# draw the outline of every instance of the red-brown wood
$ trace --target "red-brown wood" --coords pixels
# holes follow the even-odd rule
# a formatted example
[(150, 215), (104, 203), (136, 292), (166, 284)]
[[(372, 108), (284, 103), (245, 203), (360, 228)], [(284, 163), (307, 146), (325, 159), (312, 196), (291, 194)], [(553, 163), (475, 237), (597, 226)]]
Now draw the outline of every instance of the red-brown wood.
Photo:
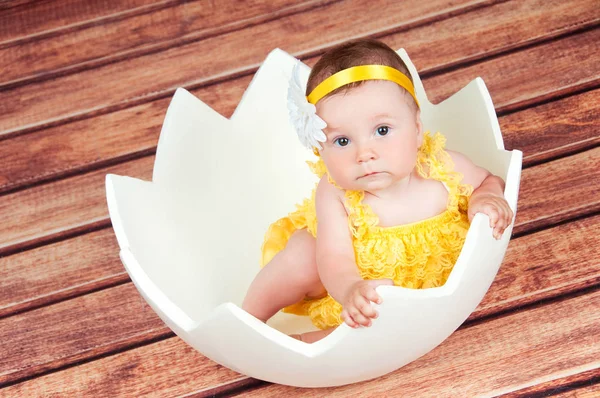
[(0, 232), (0, 254), (2, 249), (8, 249), (12, 250), (45, 242), (50, 238), (54, 239), (109, 225), (108, 213), (104, 188), (106, 174), (111, 173), (131, 176), (147, 180), (151, 178), (153, 157), (146, 157), (135, 161), (122, 163), (117, 166), (101, 169), (94, 172), (61, 180), (0, 197), (0, 215), (3, 228)]
[[(5, 165), (0, 174), (0, 193), (26, 186), (30, 184), (62, 177), (133, 157), (155, 152), (161, 126), (169, 99), (154, 101), (116, 112), (55, 127), (33, 134), (24, 135), (4, 141), (0, 147), (0, 157)], [(524, 152), (524, 165), (527, 166), (595, 146), (600, 143), (600, 136), (593, 126), (600, 121), (600, 89), (558, 100), (522, 111), (499, 117), (506, 149), (518, 149)], [(233, 109), (236, 98), (221, 98), (221, 103)], [(52, 157), (44, 156), (45, 153), (55, 153)]]
[(430, 73), (483, 59), (548, 40), (554, 37), (599, 24), (600, 20), (600, 8), (592, 1), (567, 2), (556, 0), (547, 1), (539, 0), (526, 0), (502, 2), (489, 7), (484, 7), (434, 23), (427, 24), (386, 36), (384, 40), (395, 48), (406, 48), (421, 72)]
[(585, 214), (590, 214), (600, 211), (600, 147), (538, 166), (524, 170), (522, 174), (517, 216), (513, 233), (520, 233), (530, 230), (544, 227)]
[[(599, 82), (600, 69), (592, 54), (597, 54), (600, 50), (600, 28), (574, 35), (546, 44), (523, 50), (498, 58), (491, 59), (442, 75), (435, 76), (425, 82), (426, 89), (430, 87), (435, 88), (435, 93), (429, 97), (434, 102), (439, 102), (455, 92), (457, 87), (464, 86), (475, 76), (483, 77), (489, 90), (496, 108), (503, 112), (517, 109), (575, 91), (597, 87)], [(530, 95), (535, 92), (535, 96)]]
[(591, 148), (600, 144), (600, 134), (596, 127), (600, 121), (600, 89), (590, 91), (547, 103), (499, 117), (506, 149), (520, 149), (523, 153), (523, 162), (525, 167), (559, 157), (575, 153), (587, 148)]
[[(593, 369), (562, 378), (554, 379), (519, 390), (509, 393), (501, 395), (502, 398), (522, 398), (534, 396), (542, 396), (565, 397), (596, 397), (600, 396), (600, 368)], [(596, 393), (594, 395), (589, 393)]]
[(98, 289), (126, 282), (129, 278), (119, 259), (119, 248), (112, 228), (105, 229), (19, 253), (10, 256), (0, 257), (0, 318), (22, 311), (41, 306)]
[(600, 333), (600, 291), (514, 314), (458, 331), (444, 343), (420, 359), (393, 373), (368, 382), (335, 388), (307, 390), (272, 384), (243, 394), (249, 397), (266, 397), (295, 396), (318, 397), (325, 395), (333, 397), (361, 396), (366, 397), (378, 397), (399, 392), (406, 396), (440, 396), (444, 394), (460, 397), (473, 396), (493, 396), (519, 389), (537, 382), (546, 377), (563, 377), (586, 370), (600, 367), (600, 341), (597, 337)]
[(581, 387), (575, 388), (569, 391), (563, 392), (555, 395), (556, 398), (597, 398), (600, 394), (600, 384), (596, 383), (591, 385), (585, 385)]
[[(5, 87), (76, 72), (127, 58), (155, 52), (190, 42), (259, 24), (271, 19), (278, 18), (321, 6), (334, 0), (279, 0), (275, 1), (259, 0), (244, 1), (243, 7), (236, 1), (205, 2), (201, 1), (172, 3), (169, 7), (156, 9), (142, 14), (134, 14), (127, 18), (120, 18), (76, 30), (68, 29), (64, 32), (26, 42), (18, 46), (0, 47), (0, 68), (5, 70), (0, 79), (0, 89)], [(8, 68), (15, 64), (21, 64), (22, 68)], [(172, 23), (175, 18), (180, 23)]]
[[(600, 309), (600, 166), (598, 122), (600, 8), (591, 0), (572, 2), (532, 0), (449, 0), (392, 2), (388, 0), (316, 0), (228, 2), (164, 0), (87, 1), (75, 0), (9, 0), (0, 2), (0, 80), (0, 378), (0, 396), (211, 396), (215, 394), (339, 396), (599, 396)], [(400, 371), (370, 382), (333, 389), (302, 390), (272, 385), (237, 374), (212, 362), (180, 341), (157, 317), (133, 287), (118, 258), (118, 249), (106, 212), (103, 181), (107, 171), (149, 179), (161, 120), (175, 86), (183, 85), (225, 116), (232, 113), (256, 67), (276, 45), (312, 64), (323, 51), (350, 37), (379, 37), (393, 47), (406, 47), (425, 80), (430, 98), (438, 102), (480, 74), (486, 81), (499, 113), (507, 149), (523, 149), (525, 157), (516, 233), (492, 288), (467, 323), (438, 348)]]
[[(279, 46), (292, 53), (314, 51), (333, 42), (354, 36), (370, 34), (416, 23), (445, 18), (451, 13), (466, 11), (483, 4), (489, 4), (493, 0), (439, 0), (427, 2), (412, 0), (403, 3), (367, 0), (350, 0), (344, 3), (339, 2), (323, 7), (208, 39), (123, 61), (79, 73), (4, 91), (5, 100), (0, 103), (0, 134), (10, 133), (95, 113), (111, 111), (171, 94), (177, 86), (192, 86), (243, 72), (253, 71), (271, 50)], [(353, 24), (348, 24), (336, 16), (350, 14), (357, 16)], [(321, 34), (317, 35), (313, 33), (317, 25)], [(248, 45), (248, 37), (253, 38), (252, 47)]]
[(592, 217), (575, 221), (519, 238), (511, 241), (501, 267), (490, 289), (476, 310), (468, 319), (472, 321), (495, 313), (499, 313), (589, 288), (600, 285), (600, 214)]
[(145, 396), (149, 395), (162, 396), (179, 396), (188, 392), (212, 388), (221, 384), (229, 385), (237, 380), (248, 381), (246, 377), (219, 365), (209, 360), (176, 337), (104, 358), (31, 380), (0, 390), (0, 397), (31, 396), (41, 396), (59, 393), (68, 396)]
[[(545, 377), (565, 377), (583, 370), (600, 368), (600, 340), (596, 338), (600, 331), (600, 291), (518, 312), (457, 331), (441, 345), (418, 360), (390, 374), (371, 381), (336, 388), (318, 389), (300, 389), (272, 384), (252, 391), (245, 391), (243, 396), (307, 396), (312, 397), (333, 396), (359, 396), (371, 397), (392, 396), (398, 393), (407, 396), (491, 396), (520, 389), (538, 382)], [(209, 395), (211, 390), (206, 391), (207, 384), (215, 386), (227, 380), (235, 386), (241, 378), (231, 371), (218, 367), (200, 355), (191, 351), (184, 343), (174, 338), (28, 381), (10, 387), (1, 392), (20, 395), (50, 393), (58, 390), (69, 395), (91, 392), (95, 395), (112, 394), (141, 394), (175, 395), (204, 391), (204, 395)], [(125, 372), (129, 377), (116, 376)]]
[[(38, 186), (1, 197), (0, 206), (0, 214), (5, 218), (4, 229), (0, 231), (0, 252), (9, 252), (53, 239), (107, 224), (108, 218), (105, 195), (104, 178), (109, 173), (131, 176), (149, 180), (151, 175), (153, 156), (151, 156), (105, 168), (89, 173)], [(524, 170), (522, 178), (518, 212), (514, 232), (521, 233), (525, 231), (553, 224), (566, 219), (598, 211), (600, 207), (599, 186), (588, 182), (600, 180), (600, 147), (591, 150)]]
[(129, 283), (124, 285), (86, 295), (81, 297), (0, 320), (0, 350), (3, 354), (0, 358), (0, 385), (13, 380), (87, 359), (128, 347), (137, 342), (172, 335), (170, 331), (138, 294), (133, 285)]
[[(0, 258), (0, 318), (8, 314), (55, 301), (128, 280), (118, 258), (118, 247), (111, 228), (10, 256)], [(585, 258), (600, 258), (594, 238), (590, 242), (588, 236), (596, 237), (600, 232), (596, 227), (590, 229), (585, 225), (577, 222), (561, 227), (560, 236), (571, 233), (573, 229), (582, 232), (581, 240), (561, 241), (553, 230), (541, 232), (539, 244), (521, 240), (517, 240), (512, 243), (496, 283), (502, 283), (529, 292), (524, 297), (520, 297), (513, 292), (501, 294), (527, 302), (536, 301), (538, 297), (530, 294), (530, 286), (540, 283), (538, 279), (514, 284), (515, 279), (529, 277), (522, 269), (515, 266), (524, 263), (525, 258), (520, 258), (528, 253), (527, 246), (536, 247), (535, 252), (547, 256), (533, 259), (540, 262), (542, 268), (551, 273), (546, 277), (571, 272), (576, 272), (562, 288), (554, 287), (556, 295), (577, 286), (587, 286), (591, 283), (598, 282), (598, 275), (586, 266), (570, 268), (559, 272), (555, 265), (542, 266), (555, 251), (567, 251), (574, 250)], [(499, 311), (500, 306), (513, 306), (513, 302), (504, 302), (506, 296), (493, 299), (492, 311)], [(537, 278), (542, 278), (543, 272), (537, 266), (533, 269)], [(544, 251), (546, 241), (556, 241), (549, 247), (555, 249)], [(517, 274), (506, 274), (506, 270), (516, 269)], [(546, 298), (548, 292), (542, 289), (541, 294)], [(477, 315), (482, 316), (484, 311), (479, 311)], [(83, 257), (77, 255), (84, 252)]]
[[(17, 137), (0, 144), (0, 158), (4, 158), (7, 166), (0, 172), (0, 192), (13, 189), (23, 185), (67, 175), (76, 172), (154, 151), (168, 99), (161, 99), (104, 115), (58, 126), (29, 135)], [(532, 160), (548, 159), (552, 154), (563, 153), (595, 145), (599, 135), (587, 127), (597, 119), (597, 90), (592, 93), (566, 102), (528, 111), (516, 127), (518, 132), (512, 136), (522, 137), (522, 131), (527, 129), (526, 120), (532, 118), (531, 125), (534, 129), (540, 122), (544, 129), (560, 130), (553, 134), (540, 136), (532, 134), (512, 144), (511, 130), (502, 125), (506, 138), (507, 148), (519, 148), (525, 151), (525, 160), (529, 163), (528, 154), (535, 150), (537, 144), (546, 145), (538, 151), (550, 151)], [(230, 82), (192, 91), (227, 116), (232, 112), (248, 82), (248, 77), (235, 81), (236, 87), (232, 89)], [(452, 18), (459, 26), (468, 26), (471, 13), (482, 13), (500, 7), (507, 7), (504, 3), (492, 7), (488, 7)], [(514, 67), (527, 68), (530, 59), (526, 56), (521, 58), (522, 64)], [(454, 48), (440, 38), (444, 48)], [(232, 94), (225, 97), (222, 93), (233, 89)], [(432, 25), (440, 27), (447, 21), (441, 21)], [(50, 151), (56, 155), (50, 157), (42, 155)], [(442, 64), (430, 64), (428, 68), (436, 68)], [(528, 36), (524, 34), (519, 40), (525, 41)], [(519, 95), (516, 91), (504, 95)], [(395, 43), (402, 43), (401, 39), (395, 38)], [(562, 140), (557, 140), (557, 134), (561, 134)], [(535, 145), (529, 151), (528, 143)], [(547, 148), (556, 144), (556, 150)], [(457, 61), (445, 59), (449, 64)], [(430, 45), (435, 45), (436, 41), (432, 39)], [(529, 34), (538, 34), (535, 29)], [(522, 23), (515, 23), (518, 28)], [(556, 105), (562, 107), (555, 110)], [(432, 91), (436, 93), (435, 86)]]
[[(123, 306), (112, 309), (109, 315), (103, 316), (97, 320), (102, 326), (94, 329), (86, 322), (71, 325), (70, 334), (54, 338), (51, 343), (41, 339), (49, 327), (24, 329), (18, 337), (28, 342), (29, 350), (12, 354), (14, 358), (7, 363), (0, 362), (0, 384), (102, 354), (113, 352), (124, 346), (147, 342), (158, 335), (168, 335), (168, 329), (159, 327), (160, 321), (151, 315), (152, 311), (147, 307), (131, 283), (123, 285), (15, 316), (0, 320), (0, 351), (12, 352), (10, 348), (2, 345), (14, 343), (16, 337), (9, 338), (11, 331), (22, 329), (19, 325), (30, 324), (43, 324), (53, 317), (60, 318), (67, 313), (77, 317), (79, 309), (96, 314), (106, 314), (106, 305), (115, 306), (119, 303), (139, 303), (142, 307)], [(481, 305), (471, 316), (473, 320), (512, 310), (598, 285), (600, 278), (600, 264), (598, 255), (600, 248), (600, 215), (516, 239), (510, 245), (506, 259), (495, 281)], [(65, 253), (74, 264), (78, 263), (76, 259), (78, 253)], [(139, 309), (143, 307), (144, 317), (140, 319)], [(17, 368), (24, 363), (29, 364), (24, 368)], [(139, 322), (150, 322), (149, 326)], [(553, 250), (545, 250), (549, 245)], [(137, 334), (131, 335), (136, 328)]]
[(99, 0), (94, 1), (78, 0), (52, 0), (48, 1), (20, 0), (11, 0), (0, 3), (0, 9), (5, 8), (0, 15), (0, 49), (12, 42), (33, 36), (38, 36), (56, 31), (83, 25), (88, 25), (98, 21), (117, 17), (118, 15), (139, 13), (159, 5), (174, 3), (176, 0), (123, 0), (119, 1)]

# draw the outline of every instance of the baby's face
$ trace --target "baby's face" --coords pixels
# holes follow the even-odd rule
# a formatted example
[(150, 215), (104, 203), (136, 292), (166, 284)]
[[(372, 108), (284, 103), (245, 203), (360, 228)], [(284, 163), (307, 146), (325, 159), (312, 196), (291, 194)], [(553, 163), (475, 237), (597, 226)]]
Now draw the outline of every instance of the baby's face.
[(348, 190), (363, 190), (371, 193), (387, 189), (406, 179), (415, 167), (418, 148), (422, 142), (422, 127), (419, 112), (401, 87), (390, 81), (375, 80), (366, 82), (347, 92), (334, 95), (320, 101), (317, 105), (317, 113), (328, 125), (324, 131), (327, 137), (320, 154), (333, 180), (342, 188)]

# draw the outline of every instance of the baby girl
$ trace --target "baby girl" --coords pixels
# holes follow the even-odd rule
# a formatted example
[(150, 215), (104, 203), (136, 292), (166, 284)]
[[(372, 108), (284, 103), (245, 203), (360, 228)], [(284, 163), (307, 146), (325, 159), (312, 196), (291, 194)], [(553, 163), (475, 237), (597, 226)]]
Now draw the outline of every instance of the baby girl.
[(382, 303), (375, 289), (380, 285), (394, 285), (417, 289), (441, 286), (445, 283), (460, 253), (471, 220), (477, 212), (488, 214), (495, 239), (499, 239), (512, 220), (513, 214), (503, 196), (504, 180), (474, 164), (462, 154), (444, 149), (445, 139), (439, 132), (433, 135), (423, 131), (419, 106), (408, 69), (397, 53), (383, 43), (372, 40), (361, 40), (345, 44), (326, 53), (312, 69), (305, 93), (301, 91), (296, 68), (288, 97), (291, 117), (302, 143), (315, 152), (319, 159), (310, 165), (320, 179), (311, 197), (303, 201), (294, 212), (272, 224), (267, 232), (263, 248), (263, 267), (251, 285), (243, 304), (243, 309), (264, 322), (280, 310), (310, 317), (320, 330), (293, 336), (308, 343), (321, 339), (344, 321), (351, 327), (370, 326), (378, 314), (372, 303)]

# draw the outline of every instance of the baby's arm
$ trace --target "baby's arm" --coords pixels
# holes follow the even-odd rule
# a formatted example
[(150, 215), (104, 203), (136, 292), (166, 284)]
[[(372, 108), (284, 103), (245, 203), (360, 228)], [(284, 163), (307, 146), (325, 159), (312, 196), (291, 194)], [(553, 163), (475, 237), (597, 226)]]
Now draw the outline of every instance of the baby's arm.
[(331, 185), (325, 176), (319, 183), (316, 193), (316, 208), (318, 223), (316, 246), (316, 259), (319, 275), (324, 286), (330, 295), (343, 306), (342, 318), (350, 327), (371, 326), (371, 319), (377, 317), (377, 313), (370, 302), (381, 303), (381, 298), (375, 291), (376, 286), (384, 284), (393, 285), (391, 280), (378, 280), (364, 281), (359, 274), (355, 261), (351, 236), (348, 225), (348, 217), (343, 203), (344, 199), (343, 192)]
[(468, 213), (469, 221), (471, 221), (475, 214), (479, 212), (489, 215), (490, 221), (490, 225), (493, 229), (493, 235), (495, 239), (500, 239), (504, 231), (512, 222), (513, 213), (504, 197), (504, 191), (505, 183), (501, 178), (492, 174), (487, 170), (476, 165), (468, 158), (464, 155), (460, 153), (452, 151), (447, 151), (450, 155), (454, 163), (455, 170), (463, 174), (464, 177), (462, 182), (473, 186), (474, 191), (469, 200), (469, 208)]

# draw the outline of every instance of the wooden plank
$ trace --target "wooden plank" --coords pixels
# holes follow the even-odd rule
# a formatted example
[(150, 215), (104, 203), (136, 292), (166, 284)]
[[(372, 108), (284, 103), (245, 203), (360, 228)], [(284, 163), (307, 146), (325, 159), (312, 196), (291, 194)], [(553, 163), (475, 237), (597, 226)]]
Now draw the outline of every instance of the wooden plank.
[(36, 0), (5, 0), (1, 2), (0, 3), (0, 10), (5, 10), (16, 7), (31, 3), (32, 3)]
[[(16, 337), (1, 338), (12, 331), (21, 330), (18, 338), (30, 342), (25, 353), (15, 352), (8, 363), (0, 364), (0, 383), (14, 381), (26, 376), (31, 376), (58, 366), (63, 366), (98, 355), (112, 352), (123, 347), (124, 341), (130, 344), (140, 344), (151, 340), (157, 333), (168, 333), (166, 329), (158, 329), (153, 320), (150, 325), (140, 324), (144, 320), (155, 319), (146, 313), (142, 319), (128, 311), (141, 311), (137, 306), (126, 306), (116, 309), (101, 319), (95, 329), (90, 329), (90, 321), (70, 325), (70, 333), (64, 336), (53, 329), (42, 327), (23, 329), (22, 325), (45, 325), (49, 318), (59, 319), (64, 314), (71, 314), (69, 319), (86, 318), (85, 314), (77, 315), (82, 307), (89, 314), (105, 314), (104, 306), (113, 303), (143, 303), (142, 299), (131, 283), (18, 315), (0, 320), (0, 352), (4, 352), (3, 344), (13, 345)], [(519, 238), (511, 243), (506, 259), (494, 283), (481, 305), (469, 319), (473, 320), (523, 306), (596, 285), (600, 280), (600, 215)], [(64, 255), (74, 259), (73, 263), (77, 264), (77, 253), (86, 252), (86, 246), (81, 246), (79, 250)], [(537, 253), (533, 258), (523, 255), (525, 248), (531, 253)], [(75, 344), (66, 346), (73, 336), (78, 336)], [(131, 332), (137, 328), (137, 333), (132, 337)], [(234, 381), (239, 376), (230, 375)], [(549, 246), (554, 250), (543, 250)], [(215, 375), (220, 380), (223, 375)]]
[[(161, 125), (170, 99), (162, 99), (119, 111), (55, 127), (33, 134), (22, 135), (5, 141), (0, 146), (0, 157), (2, 164), (0, 175), (0, 193), (20, 188), (27, 185), (55, 179), (116, 163), (131, 157), (138, 157), (155, 152)], [(600, 122), (600, 89), (565, 98), (525, 110), (498, 117), (507, 149), (517, 148), (524, 151), (524, 167), (598, 145), (600, 136), (593, 126)], [(228, 112), (235, 107), (236, 97), (211, 101), (222, 106), (219, 110)], [(247, 77), (240, 84), (249, 82)], [(194, 90), (194, 94), (198, 95), (200, 90)]]
[[(0, 253), (6, 253), (80, 231), (108, 224), (108, 214), (105, 197), (104, 176), (108, 173), (130, 176), (150, 180), (154, 157), (150, 156), (102, 169), (2, 196), (0, 202), (0, 214), (6, 219), (2, 222), (4, 229), (0, 231)], [(590, 184), (589, 181), (600, 181), (600, 147), (579, 154), (524, 170), (522, 175), (519, 208), (514, 232), (518, 233), (556, 223), (566, 219), (597, 211), (600, 205), (599, 184)], [(564, 189), (567, 184), (569, 189)]]
[[(112, 163), (130, 156), (153, 152), (168, 99), (143, 104), (108, 114), (50, 128), (30, 136), (15, 137), (0, 145), (0, 158), (5, 159), (5, 164), (0, 175), (0, 192), (10, 190), (29, 183), (47, 180)], [(598, 113), (597, 89), (589, 94), (562, 101), (557, 105), (547, 104), (543, 108), (527, 111), (522, 118), (516, 113), (508, 117), (508, 125), (503, 125), (505, 133), (508, 126), (507, 148), (524, 148), (526, 163), (547, 159), (561, 153), (567, 153), (597, 144), (599, 135), (587, 126), (596, 120)], [(198, 89), (193, 92), (222, 114), (228, 115), (233, 111), (249, 81), (249, 76)], [(545, 64), (549, 71), (557, 70), (556, 81), (559, 85), (561, 80), (567, 85), (589, 79), (587, 68), (578, 66), (593, 63), (594, 53), (589, 53), (583, 63), (569, 51), (564, 59), (550, 60)], [(529, 50), (511, 55), (508, 62), (503, 57), (486, 64), (486, 74), (497, 77), (510, 64), (513, 69), (528, 71), (533, 54)], [(537, 87), (529, 92), (518, 87), (488, 82), (497, 88), (493, 95), (508, 98), (514, 97), (517, 104), (524, 96), (531, 102), (539, 101)], [(541, 137), (537, 134), (524, 135), (520, 132), (538, 132), (537, 124), (532, 122), (530, 130), (526, 130), (528, 118), (541, 123), (550, 134)], [(575, 65), (567, 78), (560, 70), (567, 64)], [(532, 78), (525, 72), (516, 79), (524, 85)], [(553, 53), (559, 50), (552, 44), (543, 45), (543, 51)], [(458, 90), (472, 75), (463, 77), (464, 81), (455, 82), (454, 90)], [(428, 94), (435, 96), (439, 94), (438, 87), (432, 86)], [(546, 152), (529, 160), (529, 156), (535, 154), (528, 150)], [(509, 102), (503, 108), (498, 106), (498, 112), (514, 105)], [(513, 125), (518, 134), (511, 136), (509, 131)], [(511, 144), (512, 136), (526, 139), (515, 140), (515, 144)], [(566, 115), (563, 110), (570, 110), (574, 114)], [(535, 112), (544, 112), (543, 118), (538, 116)], [(52, 157), (42, 155), (46, 153), (55, 153)], [(556, 143), (563, 146), (550, 149)], [(431, 86), (427, 77), (424, 84)], [(550, 117), (555, 107), (558, 112)], [(557, 141), (559, 135), (564, 137)], [(446, 43), (448, 48), (454, 47)]]
[(600, 88), (588, 92), (543, 104), (517, 112), (501, 116), (499, 120), (506, 148), (522, 150), (524, 156), (523, 161), (525, 167), (543, 162), (558, 157), (575, 153), (587, 148), (591, 148), (600, 144), (600, 134), (596, 128), (600, 122)]
[[(0, 80), (0, 89), (41, 79), (46, 79), (91, 68), (125, 59), (174, 47), (189, 42), (258, 24), (270, 19), (278, 18), (329, 3), (334, 0), (279, 0), (275, 1), (259, 0), (244, 1), (243, 7), (238, 1), (202, 2), (178, 2), (143, 14), (92, 25), (82, 29), (72, 30), (4, 48), (0, 44), (0, 69), (4, 70)], [(9, 68), (17, 63), (20, 68)]]
[[(0, 142), (0, 192), (4, 192), (30, 184), (60, 178), (89, 169), (97, 168), (125, 160), (129, 157), (155, 153), (161, 127), (170, 99), (165, 98), (99, 116), (57, 126), (35, 133), (22, 135)], [(239, 97), (216, 99), (212, 102), (226, 104), (234, 109)], [(244, 83), (249, 84), (250, 78), (240, 80), (240, 86)]]
[(444, 394), (455, 396), (494, 396), (536, 383), (539, 379), (554, 375), (566, 375), (600, 367), (600, 314), (597, 310), (600, 306), (600, 290), (592, 293), (549, 305), (518, 313), (458, 331), (444, 343), (420, 359), (393, 373), (368, 382), (334, 388), (308, 390), (278, 385), (272, 385), (244, 393), (248, 397), (261, 397), (298, 396), (317, 397), (325, 395), (334, 397), (358, 394), (365, 397), (386, 395), (386, 391), (400, 391), (407, 396), (440, 396)]
[[(309, 25), (314, 20), (316, 11), (293, 16), (292, 21), (300, 28), (292, 34), (280, 34), (281, 29), (289, 29), (289, 18), (273, 21), (254, 28), (217, 37), (158, 53), (110, 65), (74, 76), (68, 76), (48, 82), (6, 91), (9, 98), (32, 98), (29, 108), (38, 107), (30, 112), (23, 112), (20, 108), (6, 103), (5, 118), (0, 120), (0, 134), (17, 133), (58, 123), (68, 119), (87, 117), (96, 113), (111, 111), (171, 94), (176, 86), (194, 87), (233, 74), (253, 72), (268, 51), (278, 45), (298, 55), (313, 53), (327, 44), (326, 40), (339, 41), (341, 37), (354, 37), (367, 34), (374, 35), (386, 30), (405, 29), (415, 22), (389, 22), (390, 26), (386, 27), (384, 21), (391, 21), (388, 12), (386, 20), (377, 15), (360, 23), (360, 32), (347, 29), (357, 29), (356, 24), (349, 25), (338, 19), (333, 22), (340, 25), (326, 31), (331, 37), (324, 35), (304, 37), (311, 32)], [(494, 53), (526, 44), (540, 39), (538, 31), (531, 31), (521, 40), (515, 40), (514, 36), (498, 35), (496, 31), (511, 21), (515, 26), (515, 31), (522, 31), (517, 27), (528, 26), (532, 22), (537, 27), (548, 19), (548, 15), (522, 14), (505, 7), (500, 14), (502, 18), (494, 18), (497, 13), (477, 14), (482, 20), (470, 18), (464, 20), (452, 19), (439, 28), (450, 32), (450, 36), (440, 36), (434, 31), (423, 28), (393, 37), (390, 44), (395, 47), (406, 46), (419, 66), (421, 58), (420, 53), (428, 46), (422, 45), (421, 40), (438, 43), (435, 47), (443, 51), (432, 58), (423, 58), (425, 63), (438, 59), (444, 60), (444, 53), (451, 59), (449, 65), (453, 65), (461, 60), (482, 56), (480, 48), (491, 48)], [(551, 37), (573, 27), (568, 25), (557, 24), (548, 30), (541, 38)], [(345, 10), (332, 9), (340, 5), (335, 4), (322, 9), (325, 13), (352, 12), (349, 4)], [(250, 48), (244, 44), (247, 36), (266, 37)], [(452, 33), (457, 26), (465, 26), (459, 33), (466, 40), (457, 42)], [(591, 12), (592, 20), (581, 20), (573, 26), (597, 23), (598, 16)], [(59, 105), (66, 100), (80, 104), (81, 109)], [(46, 90), (50, 90), (55, 101), (44, 104)], [(212, 63), (198, 65), (198, 54), (202, 54)], [(223, 47), (241, 49), (224, 55)], [(78, 88), (74, 93), (83, 97), (73, 100), (72, 87)], [(359, 4), (352, 6), (360, 10), (362, 19), (364, 7)], [(489, 38), (489, 42), (482, 46), (480, 37)], [(390, 9), (376, 6), (370, 10)], [(488, 30), (481, 31), (484, 20)], [(544, 10), (546, 5), (532, 9)], [(380, 23), (368, 29), (376, 20)], [(172, 69), (174, 64), (180, 65), (178, 69)], [(488, 23), (490, 18), (498, 24)], [(397, 15), (412, 16), (403, 12)], [(436, 70), (445, 66), (438, 64)], [(98, 84), (90, 85), (91, 80)], [(57, 100), (64, 95), (65, 99)]]
[[(513, 233), (518, 234), (530, 230), (541, 228), (582, 215), (600, 211), (600, 147), (568, 157), (524, 170), (522, 174), (517, 216)], [(584, 199), (580, 196), (589, 196)]]
[(600, 9), (594, 1), (562, 2), (555, 0), (547, 1), (537, 0), (503, 2), (489, 7), (480, 8), (468, 13), (385, 36), (387, 41), (394, 48), (406, 48), (421, 73), (428, 74), (478, 60), (489, 59), (493, 55), (505, 53), (581, 29), (598, 25), (600, 18)]
[(92, 358), (116, 350), (123, 349), (140, 340), (150, 341), (160, 337), (171, 336), (172, 333), (144, 301), (130, 282), (128, 284), (97, 292), (53, 305), (0, 320), (0, 350), (3, 354), (0, 358), (0, 385), (16, 379), (70, 364), (86, 358)]
[[(75, 238), (5, 257), (0, 258), (0, 317), (105, 287), (129, 280), (118, 259), (118, 247), (112, 229), (105, 229)], [(499, 275), (494, 283), (502, 286), (492, 289), (472, 319), (518, 305), (522, 305), (564, 293), (575, 289), (588, 287), (600, 281), (600, 276), (593, 268), (583, 265), (560, 270), (559, 257), (555, 257), (555, 253), (575, 251), (583, 258), (600, 258), (600, 240), (596, 243), (596, 237), (600, 236), (600, 226), (594, 224), (590, 227), (584, 222), (575, 222), (560, 227), (558, 236), (554, 229), (541, 232), (531, 239), (517, 239), (512, 242)], [(592, 236), (592, 240), (575, 238), (564, 241), (556, 237), (565, 235), (574, 236), (578, 230), (586, 236)], [(530, 252), (541, 253), (533, 262), (524, 254)], [(544, 275), (541, 271), (556, 272), (556, 279), (549, 279), (553, 274)], [(533, 275), (519, 267), (520, 264), (527, 264)], [(562, 275), (568, 275), (568, 283), (561, 283)], [(87, 253), (83, 258), (76, 253)]]
[(475, 312), (469, 317), (471, 321), (531, 304), (595, 286), (600, 284), (600, 235), (600, 214), (592, 217), (575, 221), (519, 238), (511, 241), (499, 272), (487, 293)]
[[(438, 0), (427, 2), (416, 0), (401, 3), (382, 0), (350, 0), (344, 3), (339, 2), (299, 14), (271, 21), (249, 28), (159, 52), (119, 62), (79, 73), (4, 91), (4, 100), (0, 102), (0, 134), (26, 130), (94, 113), (111, 111), (168, 95), (178, 86), (192, 86), (242, 72), (248, 73), (244, 68), (254, 70), (270, 50), (281, 46), (291, 53), (313, 51), (319, 48), (353, 36), (370, 34), (399, 27), (405, 27), (446, 17), (450, 14), (466, 11), (499, 0)], [(315, 21), (319, 21), (318, 27), (327, 26), (318, 36), (314, 34)], [(345, 19), (337, 18), (340, 14), (352, 16), (354, 23), (348, 24)], [(248, 37), (254, 38), (252, 46), (248, 45)]]
[[(435, 76), (425, 82), (426, 89), (435, 87), (434, 94), (429, 97), (432, 102), (438, 102), (446, 98), (456, 91), (456, 87), (465, 86), (475, 75), (483, 78), (492, 97), (496, 109), (503, 112), (518, 109), (578, 90), (583, 90), (598, 86), (600, 71), (598, 64), (589, 54), (598, 54), (600, 50), (600, 29), (595, 29), (581, 34), (571, 36), (548, 44), (531, 48), (495, 59), (490, 59), (477, 64), (441, 75)], [(522, 59), (526, 53), (527, 60)], [(535, 92), (535, 96), (530, 95)]]
[[(277, 385), (268, 385), (264, 388), (245, 392), (245, 396), (356, 396), (387, 396), (391, 390), (407, 396), (442, 396), (450, 393), (454, 396), (490, 396), (519, 389), (538, 382), (543, 377), (563, 377), (589, 369), (600, 369), (600, 340), (596, 338), (600, 333), (600, 290), (584, 295), (515, 313), (459, 330), (441, 345), (420, 359), (388, 375), (363, 383), (327, 389), (300, 389)], [(214, 365), (211, 361), (192, 351), (180, 339), (175, 338), (146, 346), (13, 385), (0, 392), (14, 396), (25, 396), (51, 393), (57, 391), (67, 395), (137, 395), (155, 394), (159, 396), (190, 393), (208, 397), (212, 391), (206, 386), (216, 386), (227, 380), (239, 383), (239, 375)], [(211, 364), (213, 371), (206, 371)]]
[(118, 1), (102, 0), (90, 2), (83, 0), (66, 0), (30, 1), (12, 2), (12, 4), (0, 4), (0, 9), (4, 9), (0, 14), (0, 48), (10, 44), (10, 42), (32, 36), (76, 26), (119, 14), (135, 11), (139, 12), (154, 4), (173, 3), (173, 0), (124, 0)]
[(584, 386), (562, 393), (556, 394), (555, 397), (560, 398), (598, 398), (600, 395), (600, 384), (594, 384), (592, 385)]
[(108, 213), (105, 194), (105, 175), (109, 173), (131, 176), (147, 180), (151, 178), (154, 156), (101, 169), (94, 172), (65, 179), (1, 197), (0, 202), (0, 224), (3, 228), (0, 232), (0, 251), (11, 247), (15, 249), (48, 241), (50, 235), (54, 239), (71, 234), (109, 225)]
[(107, 228), (71, 239), (55, 243), (5, 257), (0, 257), (0, 318), (22, 311), (47, 305), (60, 300), (128, 281), (129, 278), (119, 260), (119, 249), (112, 229)]
[(24, 397), (47, 396), (58, 393), (63, 396), (87, 396), (138, 397), (150, 395), (168, 397), (180, 396), (190, 391), (208, 389), (223, 383), (234, 383), (236, 379), (248, 380), (248, 378), (221, 366), (203, 356), (178, 338), (172, 338), (87, 363), (59, 372), (29, 380), (23, 383), (0, 389), (0, 397)]
[[(575, 374), (562, 378), (554, 379), (525, 388), (505, 394), (501, 395), (502, 398), (522, 398), (535, 396), (572, 397), (600, 397), (600, 368), (596, 368), (591, 370)], [(593, 392), (597, 393), (595, 395), (591, 394)]]

